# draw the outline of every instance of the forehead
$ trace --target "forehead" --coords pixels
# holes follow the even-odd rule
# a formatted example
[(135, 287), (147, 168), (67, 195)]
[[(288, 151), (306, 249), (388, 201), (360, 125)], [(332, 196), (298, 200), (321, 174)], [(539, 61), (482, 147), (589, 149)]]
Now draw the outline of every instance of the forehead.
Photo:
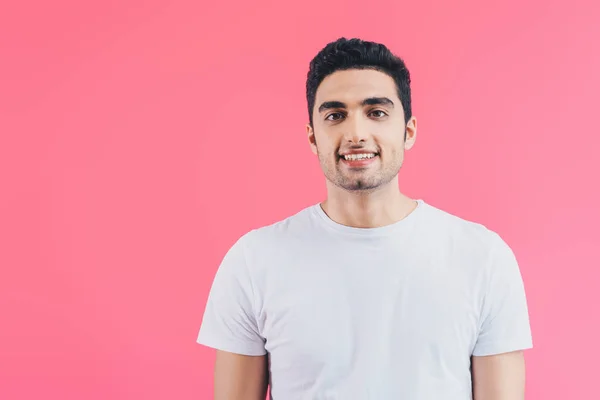
[(353, 69), (351, 70), (337, 71), (326, 77), (318, 87), (315, 98), (315, 104), (317, 105), (325, 101), (341, 101), (348, 104), (358, 104), (366, 98), (373, 97), (388, 97), (398, 105), (400, 102), (397, 93), (395, 82), (391, 76), (379, 71), (366, 69), (366, 70)]

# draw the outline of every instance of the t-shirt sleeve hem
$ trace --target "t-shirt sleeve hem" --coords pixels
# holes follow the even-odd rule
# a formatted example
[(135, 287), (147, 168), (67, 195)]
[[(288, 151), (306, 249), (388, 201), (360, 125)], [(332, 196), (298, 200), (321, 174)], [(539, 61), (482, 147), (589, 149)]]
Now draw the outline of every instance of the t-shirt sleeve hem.
[(251, 356), (262, 356), (267, 353), (263, 346), (248, 346), (248, 345), (230, 342), (221, 339), (217, 339), (205, 336), (199, 336), (197, 340), (198, 344), (218, 350), (224, 351), (237, 354)]
[(517, 351), (532, 349), (533, 345), (532, 341), (525, 341), (527, 342), (501, 343), (493, 343), (486, 345), (480, 345), (473, 351), (472, 356), (488, 356), (495, 355)]

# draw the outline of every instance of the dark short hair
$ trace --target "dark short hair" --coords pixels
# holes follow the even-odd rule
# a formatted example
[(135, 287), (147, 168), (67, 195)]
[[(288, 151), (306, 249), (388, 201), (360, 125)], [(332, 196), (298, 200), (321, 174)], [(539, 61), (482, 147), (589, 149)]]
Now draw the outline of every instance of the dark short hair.
[(410, 74), (403, 60), (391, 52), (385, 45), (356, 38), (348, 39), (343, 37), (326, 45), (311, 61), (306, 83), (306, 92), (310, 125), (314, 124), (312, 117), (317, 88), (327, 76), (339, 70), (360, 69), (371, 69), (385, 73), (394, 79), (399, 97), (405, 114), (405, 123), (412, 117), (411, 104)]

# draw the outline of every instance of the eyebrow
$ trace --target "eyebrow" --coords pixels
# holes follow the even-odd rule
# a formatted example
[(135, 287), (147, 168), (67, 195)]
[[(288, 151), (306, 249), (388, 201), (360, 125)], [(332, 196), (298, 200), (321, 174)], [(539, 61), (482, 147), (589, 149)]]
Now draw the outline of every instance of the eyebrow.
[[(394, 102), (390, 99), (386, 97), (371, 97), (363, 100), (360, 106), (377, 105), (387, 105), (394, 109)], [(326, 101), (321, 104), (318, 109), (318, 112), (321, 113), (326, 110), (330, 109), (334, 109), (347, 108), (347, 105), (345, 103), (338, 101)]]

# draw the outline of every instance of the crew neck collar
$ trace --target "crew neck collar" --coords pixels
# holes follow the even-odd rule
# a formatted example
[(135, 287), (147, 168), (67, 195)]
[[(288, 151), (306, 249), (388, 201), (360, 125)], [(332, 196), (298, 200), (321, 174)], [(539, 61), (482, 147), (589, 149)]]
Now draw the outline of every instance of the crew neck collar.
[(315, 204), (311, 207), (314, 214), (329, 228), (341, 233), (363, 236), (383, 236), (404, 228), (412, 224), (414, 221), (427, 205), (425, 201), (421, 199), (416, 199), (417, 205), (413, 211), (399, 221), (381, 227), (369, 228), (363, 228), (353, 227), (341, 224), (331, 219), (324, 211), (320, 203)]

